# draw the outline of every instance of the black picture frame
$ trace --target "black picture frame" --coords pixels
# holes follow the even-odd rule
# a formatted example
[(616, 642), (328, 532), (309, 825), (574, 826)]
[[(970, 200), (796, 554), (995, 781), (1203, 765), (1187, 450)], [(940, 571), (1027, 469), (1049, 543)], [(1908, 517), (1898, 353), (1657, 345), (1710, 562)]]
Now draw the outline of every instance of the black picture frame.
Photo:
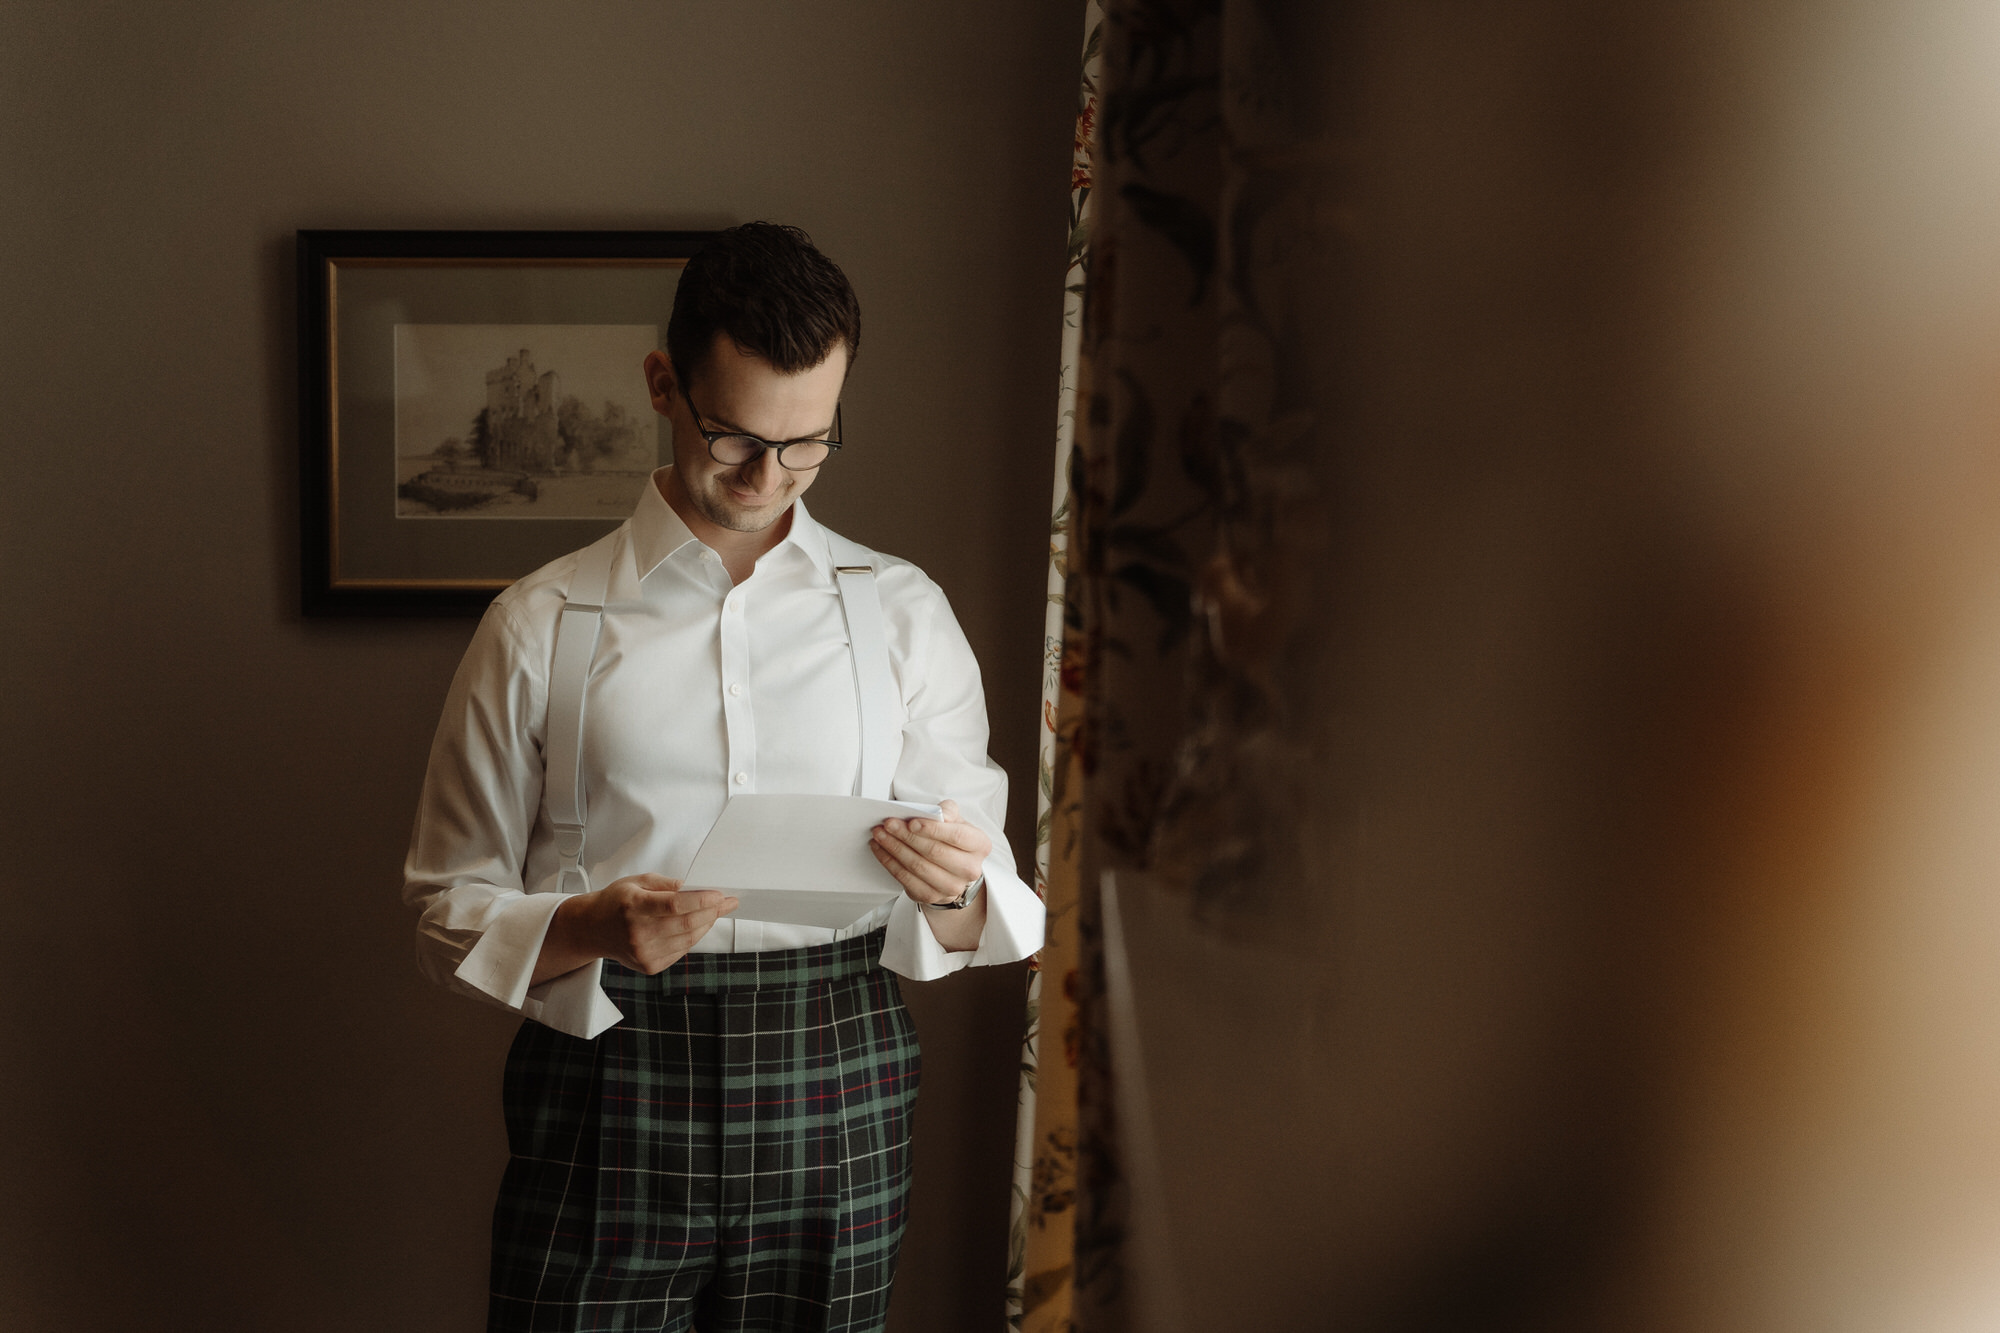
[[(645, 456), (642, 432), (665, 451), (665, 428), (649, 411), (606, 400), (603, 407), (625, 443), (619, 471), (560, 470), (561, 486), (518, 481), (503, 495), (501, 472), (482, 409), (462, 457), (446, 437), (435, 466), (398, 445), (411, 400), (401, 373), (410, 340), (466, 333), (482, 346), (504, 331), (530, 325), (564, 348), (601, 384), (616, 375), (650, 324), (661, 347), (679, 268), (715, 234), (704, 231), (299, 230), (297, 238), (301, 437), (301, 610), (306, 616), (477, 615), (508, 583), (611, 529), (630, 512), (611, 508)], [(544, 414), (568, 378), (541, 371), (523, 346), (518, 377)], [(452, 389), (462, 398), (480, 364), (463, 351)], [(429, 508), (412, 494), (447, 507), (460, 501), (436, 488), (448, 481), (467, 491), (466, 508)], [(489, 374), (485, 391), (491, 403), (495, 376), (516, 369), (513, 357)], [(635, 358), (629, 384), (643, 397), (643, 383)]]

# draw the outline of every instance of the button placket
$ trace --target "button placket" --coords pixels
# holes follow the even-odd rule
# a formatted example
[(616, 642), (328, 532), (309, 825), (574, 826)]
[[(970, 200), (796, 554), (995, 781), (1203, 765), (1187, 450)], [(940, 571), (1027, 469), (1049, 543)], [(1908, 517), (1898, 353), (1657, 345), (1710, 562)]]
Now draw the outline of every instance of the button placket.
[(740, 683), (748, 677), (750, 662), (743, 589), (737, 586), (724, 596), (719, 613), (719, 684), (727, 683), (722, 689), (722, 709), (726, 734), (726, 790), (731, 796), (755, 791), (756, 759), (754, 715)]

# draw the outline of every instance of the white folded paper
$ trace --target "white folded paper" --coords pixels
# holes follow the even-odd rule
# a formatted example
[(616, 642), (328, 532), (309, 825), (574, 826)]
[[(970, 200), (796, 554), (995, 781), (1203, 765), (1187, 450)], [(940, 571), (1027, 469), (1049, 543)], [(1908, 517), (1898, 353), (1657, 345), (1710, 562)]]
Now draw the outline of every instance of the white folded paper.
[(737, 896), (741, 904), (733, 918), (836, 929), (850, 925), (902, 893), (901, 887), (870, 851), (870, 831), (885, 818), (936, 817), (942, 812), (935, 806), (848, 796), (798, 795), (745, 795), (732, 798), (705, 838), (683, 880), (684, 889), (715, 889)]

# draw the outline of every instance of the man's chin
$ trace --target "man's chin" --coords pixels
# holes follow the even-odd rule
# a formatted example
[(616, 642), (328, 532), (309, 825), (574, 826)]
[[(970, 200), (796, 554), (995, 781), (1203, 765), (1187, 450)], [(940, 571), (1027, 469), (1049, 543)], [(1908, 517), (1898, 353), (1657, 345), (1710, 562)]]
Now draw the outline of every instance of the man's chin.
[(718, 526), (733, 531), (752, 533), (766, 529), (781, 517), (787, 506), (787, 498), (780, 496), (761, 506), (749, 506), (726, 498), (710, 497), (700, 507), (705, 517)]

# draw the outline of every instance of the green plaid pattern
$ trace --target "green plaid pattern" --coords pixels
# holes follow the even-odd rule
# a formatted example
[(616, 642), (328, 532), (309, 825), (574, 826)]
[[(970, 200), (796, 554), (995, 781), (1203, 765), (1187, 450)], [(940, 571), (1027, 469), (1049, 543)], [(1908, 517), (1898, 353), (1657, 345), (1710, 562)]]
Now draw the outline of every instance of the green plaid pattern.
[(506, 1062), (504, 1106), (512, 1156), (497, 1204), (489, 1327), (492, 1333), (601, 1333), (630, 1330), (860, 1332), (883, 1329), (909, 1190), (911, 1129), (920, 1065), (915, 1032), (894, 978), (878, 965), (883, 932), (812, 948), (747, 954), (694, 954), (653, 978), (605, 963), (604, 986), (626, 1020), (590, 1042), (524, 1022)]

